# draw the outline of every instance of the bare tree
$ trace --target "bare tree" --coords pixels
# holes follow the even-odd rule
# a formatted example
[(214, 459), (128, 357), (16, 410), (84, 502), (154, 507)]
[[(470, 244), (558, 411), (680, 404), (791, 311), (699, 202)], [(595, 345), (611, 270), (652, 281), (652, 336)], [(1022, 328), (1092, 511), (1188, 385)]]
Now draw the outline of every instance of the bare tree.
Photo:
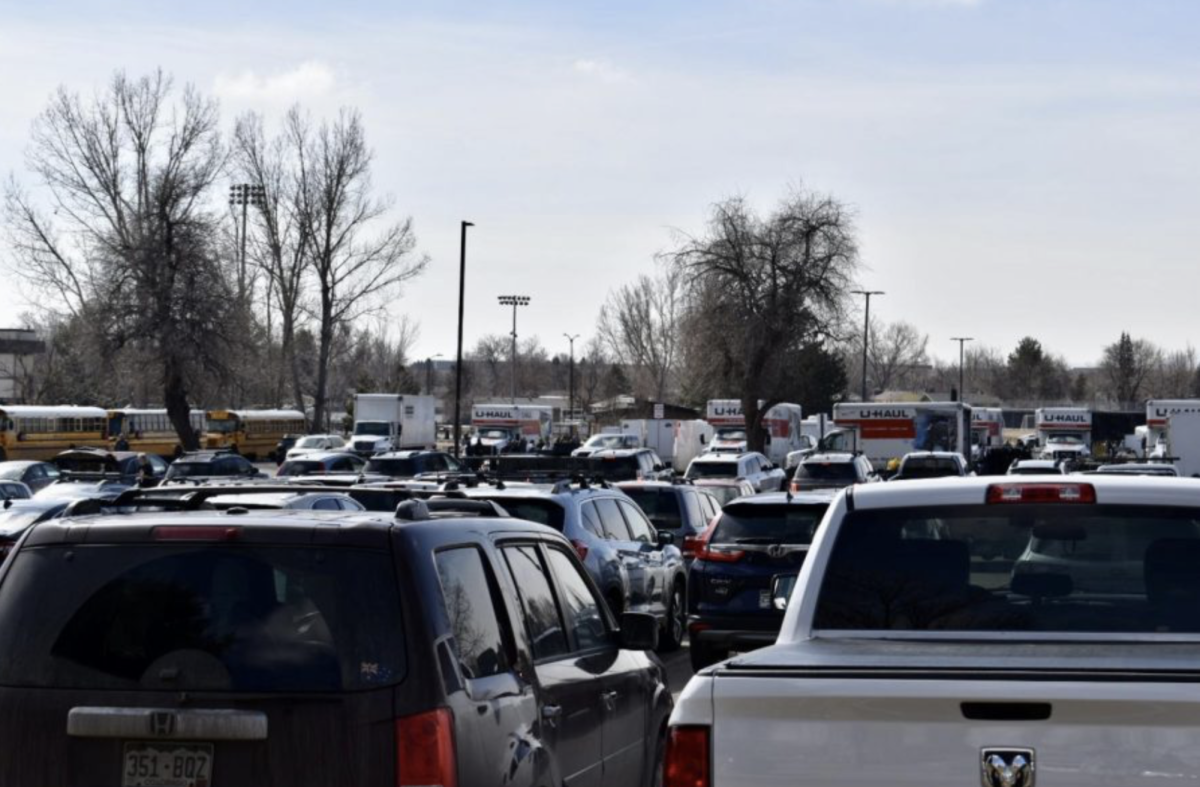
[(684, 278), (689, 297), (685, 330), (703, 346), (712, 383), (740, 398), (746, 418), (748, 445), (762, 451), (766, 437), (762, 415), (800, 385), (804, 370), (803, 352), (838, 331), (844, 313), (845, 297), (858, 262), (853, 223), (847, 207), (831, 196), (801, 191), (782, 201), (770, 216), (758, 217), (740, 197), (714, 205), (704, 237), (686, 237), (668, 258)]
[(314, 310), (317, 326), (318, 352), (313, 419), (322, 424), (325, 415), (330, 358), (338, 327), (383, 308), (390, 297), (397, 295), (401, 285), (423, 272), (429, 260), (414, 253), (416, 241), (411, 218), (379, 227), (392, 206), (391, 200), (373, 197), (370, 170), (373, 155), (367, 145), (361, 118), (356, 112), (342, 111), (335, 121), (324, 123), (314, 131), (295, 114), (289, 124), (290, 151), (295, 158), (299, 232), (305, 243), (304, 253), (316, 283)]
[(188, 86), (175, 99), (171, 79), (159, 72), (137, 80), (116, 73), (106, 90), (87, 102), (61, 87), (34, 125), (27, 162), (43, 186), (44, 203), (54, 210), (55, 222), (41, 211), (34, 199), (14, 182), (6, 195), (8, 227), (20, 273), (76, 318), (84, 318), (109, 349), (136, 347), (147, 353), (157, 367), (167, 412), (185, 448), (199, 445), (189, 421), (189, 380), (198, 368), (209, 374), (223, 371), (228, 341), (224, 319), (232, 299), (213, 240), (219, 234), (207, 198), (225, 163), (216, 105)]
[(659, 278), (642, 275), (632, 284), (622, 286), (611, 292), (599, 316), (597, 331), (612, 353), (620, 362), (634, 368), (642, 379), (640, 387), (645, 394), (657, 401), (665, 401), (679, 361), (679, 332), (684, 304), (681, 273), (678, 268), (668, 268)]
[(1119, 406), (1132, 408), (1138, 405), (1143, 396), (1145, 387), (1151, 374), (1162, 362), (1162, 351), (1147, 340), (1135, 340), (1126, 332), (1122, 332), (1118, 340), (1105, 348), (1101, 368), (1109, 395), (1114, 399)]

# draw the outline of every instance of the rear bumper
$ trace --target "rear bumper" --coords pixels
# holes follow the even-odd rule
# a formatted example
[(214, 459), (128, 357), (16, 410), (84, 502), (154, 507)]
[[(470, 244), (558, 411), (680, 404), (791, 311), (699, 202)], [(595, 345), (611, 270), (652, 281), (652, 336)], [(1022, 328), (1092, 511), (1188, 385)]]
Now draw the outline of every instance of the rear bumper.
[(775, 619), (759, 621), (746, 618), (731, 618), (696, 615), (689, 615), (687, 627), (690, 641), (719, 646), (735, 650), (739, 649), (763, 647), (774, 644), (778, 637), (783, 617)]

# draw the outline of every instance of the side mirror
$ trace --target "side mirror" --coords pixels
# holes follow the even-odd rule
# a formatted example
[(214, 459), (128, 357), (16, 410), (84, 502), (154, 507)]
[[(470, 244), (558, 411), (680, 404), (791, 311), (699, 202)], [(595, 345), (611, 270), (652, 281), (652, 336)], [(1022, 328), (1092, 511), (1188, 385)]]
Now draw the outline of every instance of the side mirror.
[(620, 644), (622, 649), (631, 650), (652, 651), (658, 648), (659, 624), (654, 615), (646, 613), (625, 612), (620, 617)]
[(701, 445), (706, 445), (707, 443), (707, 439), (705, 435), (701, 434), (699, 440)]
[(657, 542), (660, 547), (664, 547), (674, 545), (675, 541), (675, 536), (673, 532), (666, 530), (659, 530), (657, 533)]

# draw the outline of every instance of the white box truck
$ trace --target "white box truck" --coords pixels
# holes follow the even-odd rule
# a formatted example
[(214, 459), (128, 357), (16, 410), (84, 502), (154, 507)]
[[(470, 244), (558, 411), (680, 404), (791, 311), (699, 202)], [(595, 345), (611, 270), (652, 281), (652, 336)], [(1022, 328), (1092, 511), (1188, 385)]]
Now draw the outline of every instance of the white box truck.
[[(765, 453), (774, 463), (782, 465), (789, 453), (806, 447), (803, 438), (803, 418), (801, 405), (789, 403), (780, 403), (769, 409), (763, 418), (769, 437)], [(723, 399), (708, 401), (706, 410), (707, 420), (714, 429), (715, 433), (709, 447), (709, 451), (742, 453), (747, 450), (746, 426), (741, 400)]]
[(526, 451), (540, 443), (549, 444), (553, 426), (553, 410), (551, 406), (499, 404), (478, 404), (473, 407), (471, 424), (474, 432), (468, 453), (478, 455), (491, 455)]
[(917, 451), (951, 451), (969, 457), (972, 413), (970, 406), (960, 402), (924, 402), (920, 403), (883, 403), (879, 404), (841, 403), (833, 405), (833, 418), (836, 429), (822, 440), (821, 451), (857, 451), (863, 453), (871, 462), (876, 471), (886, 472), (892, 460), (899, 460), (906, 454)]
[(1091, 445), (1092, 413), (1085, 408), (1067, 407), (1051, 407), (1035, 409), (1035, 429), (1038, 447), (1036, 453), (1040, 458), (1059, 460), (1077, 460), (1091, 457)]
[(1200, 411), (1181, 410), (1168, 415), (1166, 427), (1163, 437), (1164, 449), (1163, 453), (1172, 460), (1179, 475), (1185, 477), (1200, 477)]
[(1165, 439), (1169, 418), (1173, 415), (1181, 413), (1200, 413), (1200, 400), (1192, 399), (1153, 399), (1146, 402), (1146, 431), (1143, 455), (1152, 457), (1168, 455)]
[(351, 447), (354, 452), (362, 456), (370, 456), (380, 453), (405, 449), (433, 449), (436, 444), (436, 399), (432, 396), (401, 394), (357, 394), (354, 398), (354, 423)]
[(1001, 408), (972, 408), (972, 459), (977, 460), (990, 450), (1004, 445), (1004, 420)]

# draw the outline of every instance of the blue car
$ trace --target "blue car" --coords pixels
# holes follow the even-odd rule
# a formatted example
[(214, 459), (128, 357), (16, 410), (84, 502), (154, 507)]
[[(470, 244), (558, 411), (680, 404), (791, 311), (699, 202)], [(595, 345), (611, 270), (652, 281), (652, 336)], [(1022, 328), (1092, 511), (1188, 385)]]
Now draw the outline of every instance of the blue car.
[(832, 490), (797, 494), (769, 493), (738, 499), (726, 505), (716, 522), (701, 538), (688, 575), (688, 627), (692, 668), (697, 671), (728, 657), (730, 651), (744, 651), (772, 644), (778, 635), (785, 610), (774, 600), (782, 588), (790, 588), (803, 563), (814, 536), (836, 492)]

